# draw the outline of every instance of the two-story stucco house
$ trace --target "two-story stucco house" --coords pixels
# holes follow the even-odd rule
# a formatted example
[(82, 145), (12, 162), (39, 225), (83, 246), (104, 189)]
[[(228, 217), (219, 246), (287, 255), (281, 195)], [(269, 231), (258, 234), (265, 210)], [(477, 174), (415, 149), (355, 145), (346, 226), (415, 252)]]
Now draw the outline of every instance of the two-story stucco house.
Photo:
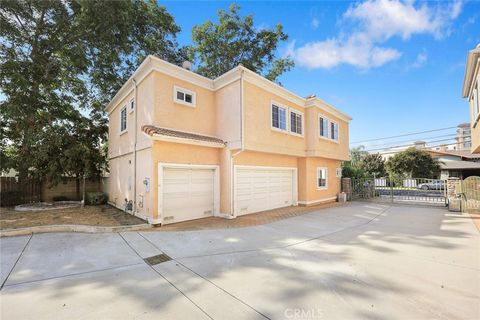
[(468, 52), (462, 92), (463, 97), (468, 99), (469, 104), (470, 113), (471, 139), (471, 153), (480, 153), (480, 44), (478, 44), (476, 48)]
[(164, 224), (212, 216), (229, 218), (275, 208), (335, 201), (340, 190), (341, 160), (348, 160), (349, 126), (350, 117), (316, 97), (303, 98), (243, 67), (239, 66), (213, 80), (171, 64), (153, 56), (148, 56), (106, 107), (109, 117), (109, 157), (110, 167), (109, 202), (124, 209), (125, 199), (133, 203), (133, 213), (153, 224)]

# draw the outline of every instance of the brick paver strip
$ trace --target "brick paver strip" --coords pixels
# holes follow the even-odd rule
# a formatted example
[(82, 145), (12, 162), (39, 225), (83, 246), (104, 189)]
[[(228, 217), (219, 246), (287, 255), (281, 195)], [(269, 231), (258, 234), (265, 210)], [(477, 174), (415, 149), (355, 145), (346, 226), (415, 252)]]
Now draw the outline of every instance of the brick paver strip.
[(301, 215), (321, 209), (338, 206), (341, 204), (335, 202), (325, 204), (307, 207), (297, 206), (293, 206), (244, 215), (231, 220), (218, 217), (212, 217), (166, 225), (160, 228), (156, 228), (146, 231), (177, 231), (200, 230), (216, 229), (235, 228), (239, 228), (265, 224)]

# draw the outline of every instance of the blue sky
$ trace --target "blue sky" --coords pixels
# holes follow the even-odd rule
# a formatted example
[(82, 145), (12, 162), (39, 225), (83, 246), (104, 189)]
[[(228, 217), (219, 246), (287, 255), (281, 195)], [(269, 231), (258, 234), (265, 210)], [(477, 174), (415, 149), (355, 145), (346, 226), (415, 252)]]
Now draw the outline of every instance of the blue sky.
[[(480, 1), (427, 2), (374, 0), (357, 2), (238, 2), (242, 15), (253, 13), (255, 24), (260, 28), (269, 28), (280, 22), (290, 39), (279, 47), (279, 56), (291, 54), (297, 66), (279, 79), (286, 88), (302, 96), (315, 94), (353, 117), (350, 127), (350, 140), (355, 141), (454, 126), (467, 121), (469, 116), (467, 102), (460, 97), (467, 51), (473, 49), (480, 40)], [(175, 18), (176, 22), (182, 29), (179, 38), (180, 44), (191, 44), (191, 28), (207, 20), (217, 21), (216, 11), (220, 9), (227, 9), (230, 2), (161, 2)]]

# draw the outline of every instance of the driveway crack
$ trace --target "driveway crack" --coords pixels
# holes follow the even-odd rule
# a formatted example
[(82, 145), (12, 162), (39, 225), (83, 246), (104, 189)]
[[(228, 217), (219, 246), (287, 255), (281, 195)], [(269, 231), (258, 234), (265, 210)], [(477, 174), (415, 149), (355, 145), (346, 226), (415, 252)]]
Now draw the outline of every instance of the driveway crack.
[[(207, 312), (196, 303), (181, 290), (159, 272), (152, 266), (145, 262), (145, 264), (149, 267), (156, 273), (159, 275), (188, 300), (210, 319), (214, 320), (213, 319)], [(120, 233), (117, 234), (125, 241), (125, 242), (135, 254), (143, 260), (142, 256), (136, 251)], [(146, 239), (142, 235), (137, 232), (141, 237), (151, 243), (151, 242)], [(154, 245), (157, 249), (159, 248)]]
[(10, 270), (10, 271), (5, 279), (2, 283), (0, 287), (0, 290), (3, 289), (4, 286), (6, 282), (10, 276), (17, 264), (27, 247), (30, 242), (30, 241), (33, 237), (33, 233), (32, 233), (26, 243), (19, 255), (14, 264)]
[[(242, 300), (236, 296), (207, 278), (198, 273), (181, 262), (175, 258), (172, 258), (173, 262), (174, 261), (188, 270), (202, 279), (206, 281), (225, 293), (236, 300), (254, 311), (266, 319), (272, 319), (268, 317), (268, 316), (256, 309), (252, 306), (246, 302)], [(136, 232), (148, 242), (154, 246), (154, 247), (163, 252), (156, 244), (152, 242), (141, 234), (141, 233)]]

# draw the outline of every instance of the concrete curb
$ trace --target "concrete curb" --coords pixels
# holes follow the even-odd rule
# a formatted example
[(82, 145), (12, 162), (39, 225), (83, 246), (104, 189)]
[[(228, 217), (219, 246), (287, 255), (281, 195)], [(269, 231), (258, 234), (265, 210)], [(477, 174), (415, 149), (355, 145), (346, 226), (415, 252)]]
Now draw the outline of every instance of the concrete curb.
[(148, 224), (137, 224), (139, 225), (119, 226), (103, 226), (81, 225), (57, 225), (37, 226), (24, 228), (10, 229), (0, 230), (0, 237), (6, 237), (26, 235), (38, 233), (70, 232), (93, 233), (113, 233), (129, 231), (136, 231), (149, 229), (154, 227)]

